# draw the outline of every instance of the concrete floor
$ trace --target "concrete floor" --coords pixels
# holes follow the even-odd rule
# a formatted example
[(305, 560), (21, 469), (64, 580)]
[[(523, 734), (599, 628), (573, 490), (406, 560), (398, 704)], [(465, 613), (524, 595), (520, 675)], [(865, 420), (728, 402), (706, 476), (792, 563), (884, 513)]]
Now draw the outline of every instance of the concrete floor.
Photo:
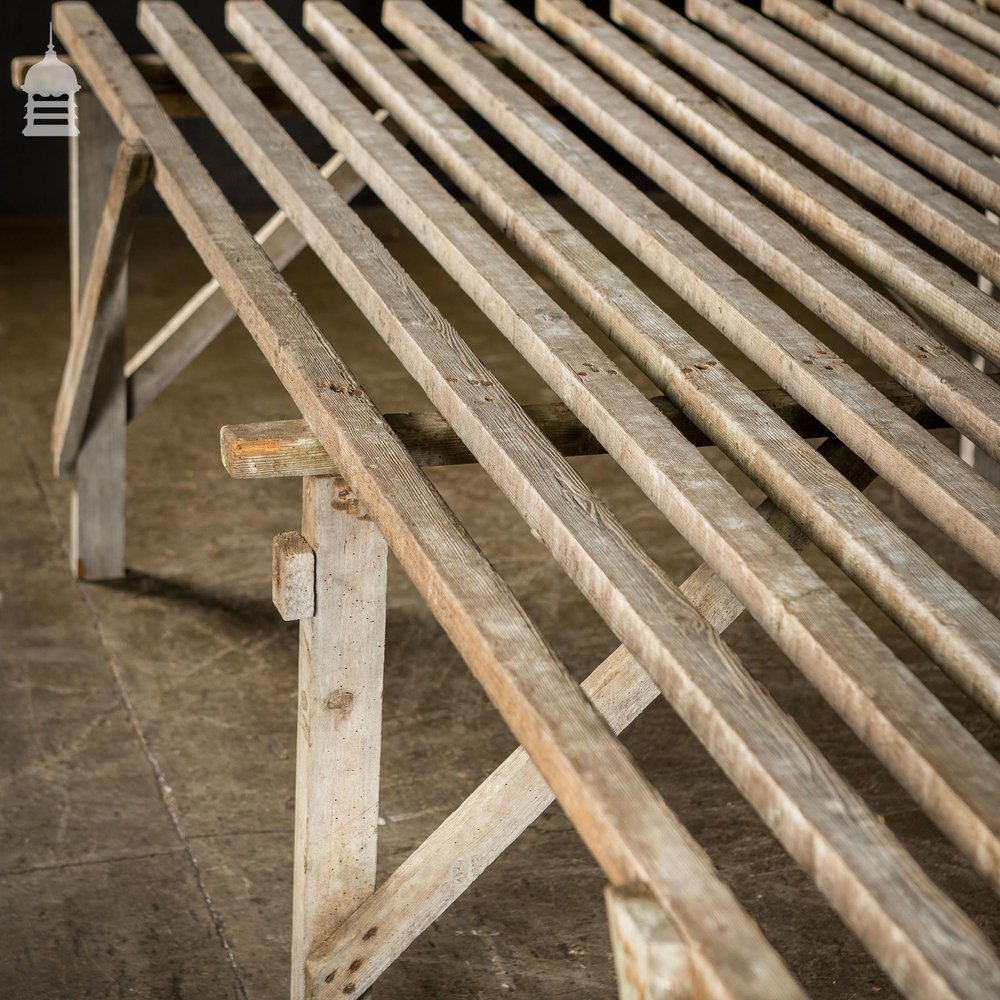
[[(2, 232), (0, 375), (2, 506), (0, 521), (0, 996), (6, 1000), (125, 997), (276, 999), (287, 995), (293, 805), (296, 625), (282, 623), (270, 603), (271, 535), (299, 526), (298, 483), (229, 481), (219, 462), (217, 439), (221, 424), (296, 415), (277, 381), (239, 324), (233, 324), (129, 431), (129, 578), (113, 585), (79, 585), (69, 577), (66, 550), (68, 489), (49, 474), (49, 427), (68, 336), (65, 227), (8, 225)], [(608, 998), (615, 990), (601, 896), (604, 879), (558, 808), (552, 808), (383, 976), (377, 995), (419, 1000), (505, 996)], [(892, 987), (671, 711), (657, 703), (626, 733), (625, 742), (814, 997), (893, 997)], [(380, 870), (390, 872), (514, 746), (506, 729), (398, 567), (390, 568)], [(989, 890), (746, 616), (727, 631), (727, 640), (934, 877), (996, 941), (1000, 936), (1000, 913)], [(478, 468), (435, 469), (431, 476), (577, 677), (582, 677), (616, 645), (614, 639)], [(289, 269), (289, 279), (324, 330), (386, 410), (422, 409), (428, 404), (312, 256), (307, 253)], [(141, 220), (131, 271), (130, 336), (140, 343), (202, 282), (204, 271), (168, 218)], [(370, 209), (365, 217), (519, 398), (536, 402), (552, 396), (383, 209)], [(606, 457), (576, 463), (675, 581), (682, 580), (699, 560)], [(808, 559), (992, 751), (1000, 749), (997, 731), (818, 553)], [(871, 497), (995, 611), (1000, 597), (991, 581), (884, 484), (875, 484)], [(631, 262), (628, 267), (678, 319), (717, 349), (721, 340)], [(714, 450), (712, 458), (750, 497), (756, 491)], [(767, 381), (729, 353), (725, 357), (755, 386)]]

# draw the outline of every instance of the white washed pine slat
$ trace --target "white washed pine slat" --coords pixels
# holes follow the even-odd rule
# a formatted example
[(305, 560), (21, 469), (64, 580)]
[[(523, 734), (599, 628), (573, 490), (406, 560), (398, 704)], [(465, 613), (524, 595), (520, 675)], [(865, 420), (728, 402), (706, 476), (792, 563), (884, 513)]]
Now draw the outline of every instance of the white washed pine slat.
[[(642, 65), (649, 76), (677, 91), (682, 100), (653, 100), (652, 94), (643, 98), (707, 151), (811, 230), (933, 317), (955, 336), (987, 355), (1000, 355), (997, 339), (1000, 317), (998, 303), (940, 261), (897, 232), (739, 118), (706, 97), (673, 73), (646, 53)], [(724, 95), (757, 90), (760, 101), (775, 93), (782, 108), (797, 108), (804, 117), (819, 113), (824, 124), (835, 121), (791, 88), (686, 19), (647, 0), (612, 0), (612, 13), (617, 21), (653, 43), (674, 62)], [(688, 94), (698, 95), (693, 103), (683, 97)]]
[[(733, 47), (706, 44), (705, 33), (654, 0), (614, 0), (614, 17), (724, 97), (931, 240), (980, 273), (1000, 275), (1000, 238), (981, 213), (796, 91)], [(772, 45), (753, 29), (761, 24), (778, 27), (753, 11), (738, 4), (716, 3), (711, 0), (687, 0), (687, 15), (733, 45), (755, 51)]]
[[(910, 633), (953, 671), (952, 676), (995, 717), (1000, 717), (1000, 623), (859, 495), (843, 489), (843, 482), (799, 437), (765, 411), (748, 390), (720, 366), (713, 370), (713, 380), (691, 378), (696, 365), (715, 361), (569, 225), (383, 44), (341, 5), (319, 1), (306, 6), (306, 25), (372, 94), (465, 191), (537, 263), (546, 269), (650, 378), (672, 396), (771, 496), (798, 514), (816, 540)], [(272, 52), (264, 53), (265, 39), (244, 33), (243, 39), (290, 89), (305, 55), (288, 51), (276, 63), (279, 41), (270, 41)], [(593, 99), (616, 121), (624, 121), (627, 113), (596, 88)], [(946, 605), (966, 635), (941, 627), (939, 612)], [(538, 55), (548, 72), (559, 72), (557, 55), (547, 48)], [(330, 108), (338, 98), (311, 87), (319, 104)], [(384, 163), (396, 158), (387, 148), (380, 157)], [(934, 581), (922, 598), (915, 590)], [(558, 99), (572, 107), (562, 89)], [(536, 76), (535, 64), (523, 67)]]
[(834, 0), (834, 8), (904, 49), (995, 104), (1000, 100), (1000, 58), (931, 20), (906, 8), (899, 0)]
[[(851, 109), (850, 118), (937, 176), (936, 160), (953, 156), (980, 175), (977, 181), (990, 180), (993, 193), (988, 201), (996, 201), (997, 173), (995, 164), (956, 135), (989, 154), (1000, 154), (1000, 116), (994, 103), (975, 94), (874, 33), (813, 0), (764, 0), (762, 12), (811, 42), (818, 48), (806, 47), (813, 71), (797, 74), (797, 82), (837, 110)], [(923, 153), (920, 136), (931, 138), (945, 152)], [(848, 86), (865, 99), (852, 103), (843, 90)], [(975, 201), (995, 211), (983, 196), (974, 197)], [(835, 57), (831, 65), (816, 49)], [(878, 85), (872, 92), (861, 76)], [(815, 72), (821, 60), (823, 69)]]

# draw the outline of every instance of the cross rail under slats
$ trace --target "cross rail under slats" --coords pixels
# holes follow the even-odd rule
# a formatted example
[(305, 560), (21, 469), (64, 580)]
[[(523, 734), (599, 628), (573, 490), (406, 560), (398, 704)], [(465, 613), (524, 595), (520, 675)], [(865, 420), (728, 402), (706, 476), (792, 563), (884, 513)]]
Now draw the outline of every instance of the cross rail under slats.
[[(388, 0), (382, 20), (410, 49), (392, 50), (336, 2), (310, 0), (304, 23), (334, 58), (314, 52), (260, 0), (231, 0), (226, 23), (250, 56), (223, 57), (175, 2), (147, 0), (137, 18), (188, 114), (196, 104), (268, 192), (279, 212), (252, 238), (137, 69), (86, 2), (56, 4), (56, 30), (130, 151), (148, 152), (154, 184), (213, 277), (126, 367), (134, 416), (236, 315), (246, 326), (305, 419), (223, 429), (227, 468), (236, 476), (300, 475), (304, 479), (303, 529), (275, 541), (274, 596), (285, 618), (301, 617), (292, 1000), (356, 997), (556, 798), (609, 879), (619, 977), (654, 996), (696, 995), (729, 1000), (804, 996), (799, 983), (615, 736), (661, 693), (895, 983), (908, 996), (967, 1000), (1000, 993), (1000, 960), (977, 927), (928, 876), (719, 636), (746, 609), (994, 888), (1000, 889), (1000, 765), (799, 554), (815, 541), (987, 713), (1000, 718), (1000, 620), (861, 493), (879, 473), (993, 574), (1000, 574), (1000, 494), (925, 429), (951, 423), (993, 457), (1000, 457), (1000, 392), (995, 381), (917, 326), (921, 310), (989, 357), (999, 357), (1000, 308), (985, 293), (698, 88), (726, 91), (745, 70), (753, 97), (745, 110), (772, 126), (764, 73), (727, 45), (650, 0), (614, 0), (612, 13), (694, 76), (694, 84), (574, 0), (540, 0), (535, 15), (559, 40), (499, 0), (466, 0), (465, 21), (484, 41), (468, 41), (416, 0)], [(393, 552), (522, 745), (378, 888), (375, 882), (385, 546)], [(477, 461), (622, 643), (579, 688), (420, 468)], [(366, 185), (384, 202), (558, 396), (559, 403), (521, 406), (347, 204)], [(382, 415), (278, 273), (307, 244), (432, 402), (435, 412)], [(996, 233), (976, 211), (842, 125), (859, 151), (832, 169), (869, 196), (876, 175), (888, 210), (988, 277), (1000, 276)], [(496, 152), (456, 101), (486, 120), (781, 388), (755, 392), (679, 325)], [(559, 104), (901, 384), (871, 383), (541, 106)], [(565, 457), (607, 452), (706, 562), (678, 588), (641, 547)], [(516, 247), (666, 395), (651, 400), (511, 254)], [(995, 167), (943, 124), (932, 126), (938, 149), (967, 165), (962, 192), (994, 208)], [(319, 168), (272, 117), (271, 107), (298, 108), (337, 151)], [(824, 113), (787, 86), (794, 141), (821, 160)], [(769, 496), (754, 509), (698, 451), (709, 442), (720, 446)], [(501, 232), (494, 237), (405, 146), (411, 139)], [(63, 403), (80, 427), (90, 405), (72, 356)], [(744, 22), (724, 0), (690, 0), (691, 15)], [(828, 257), (820, 238), (842, 251), (855, 271)], [(818, 238), (814, 243), (768, 204), (773, 202)], [(883, 297), (879, 280), (902, 296), (902, 309)], [(88, 350), (88, 370), (101, 362), (99, 337)]]

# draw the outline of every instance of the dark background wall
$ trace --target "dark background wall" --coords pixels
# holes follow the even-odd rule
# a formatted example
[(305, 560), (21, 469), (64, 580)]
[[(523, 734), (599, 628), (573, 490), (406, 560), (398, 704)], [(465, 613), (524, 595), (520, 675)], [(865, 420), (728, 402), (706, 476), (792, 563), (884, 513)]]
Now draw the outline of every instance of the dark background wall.
[[(67, 139), (22, 136), (26, 95), (11, 86), (9, 68), (14, 55), (41, 54), (47, 42), (50, 4), (36, 0), (0, 0), (0, 60), (4, 73), (0, 94), (0, 217), (63, 215), (67, 212)], [(270, 203), (251, 176), (206, 121), (195, 119), (180, 121), (182, 130), (237, 208), (267, 207)], [(136, 1), (130, 0), (91, 0), (92, 4), (130, 55), (153, 50), (136, 26)], [(221, 51), (238, 51), (240, 46), (224, 27), (224, 3), (181, 0), (181, 4)], [(306, 123), (288, 115), (282, 122), (316, 160), (323, 156), (326, 147)], [(274, 10), (316, 48), (316, 42), (301, 28), (301, 0), (270, 0)], [(378, 26), (381, 3), (362, 0), (345, 0), (347, 6), (373, 27)], [(428, 4), (456, 25), (461, 23), (461, 0)], [(531, 11), (531, 0), (515, 0), (514, 5), (526, 12)], [(158, 201), (152, 196), (146, 209), (155, 209)], [(66, 48), (56, 40), (56, 51), (62, 56)]]

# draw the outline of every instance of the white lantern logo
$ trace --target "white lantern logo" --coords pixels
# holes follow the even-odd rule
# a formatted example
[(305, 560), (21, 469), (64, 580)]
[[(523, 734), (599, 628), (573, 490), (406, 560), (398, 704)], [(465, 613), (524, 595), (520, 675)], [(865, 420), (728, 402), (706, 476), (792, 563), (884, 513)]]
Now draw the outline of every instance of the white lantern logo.
[(75, 94), (81, 89), (72, 67), (58, 59), (52, 41), (52, 27), (50, 23), (49, 44), (43, 60), (31, 66), (27, 72), (21, 89), (28, 94), (26, 115), (27, 123), (22, 134), (29, 136), (74, 136), (80, 134), (76, 122)]

